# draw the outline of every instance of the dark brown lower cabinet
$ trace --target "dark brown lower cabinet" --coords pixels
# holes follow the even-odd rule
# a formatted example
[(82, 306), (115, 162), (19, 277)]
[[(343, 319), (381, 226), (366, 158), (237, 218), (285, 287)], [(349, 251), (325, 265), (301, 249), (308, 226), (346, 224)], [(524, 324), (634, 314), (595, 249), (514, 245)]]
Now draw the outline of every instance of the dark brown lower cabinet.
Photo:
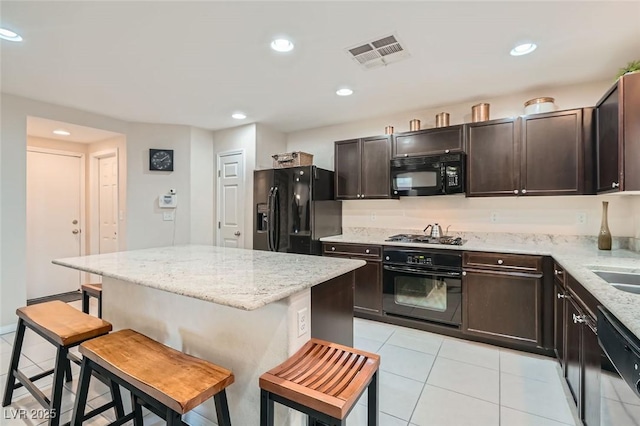
[(382, 246), (345, 243), (323, 243), (323, 255), (328, 256), (362, 260), (366, 261), (366, 265), (355, 270), (354, 301), (354, 312), (358, 312), (371, 315), (382, 315)]
[(381, 314), (382, 310), (382, 269), (381, 262), (367, 261), (366, 265), (360, 268), (355, 271), (355, 282), (354, 309), (371, 314)]
[(585, 426), (600, 426), (600, 390), (601, 350), (598, 342), (595, 318), (592, 317), (574, 294), (569, 291), (565, 308), (565, 322), (566, 326), (564, 348), (566, 368), (565, 373), (566, 380), (578, 409), (579, 415)]
[(466, 334), (529, 346), (542, 346), (542, 301), (543, 295), (542, 274), (534, 274), (512, 273), (478, 270), (466, 270), (463, 274), (463, 319), (462, 330)]
[(565, 365), (564, 343), (565, 333), (565, 290), (558, 281), (555, 281), (554, 288), (555, 299), (554, 306), (554, 350), (562, 368), (564, 369)]

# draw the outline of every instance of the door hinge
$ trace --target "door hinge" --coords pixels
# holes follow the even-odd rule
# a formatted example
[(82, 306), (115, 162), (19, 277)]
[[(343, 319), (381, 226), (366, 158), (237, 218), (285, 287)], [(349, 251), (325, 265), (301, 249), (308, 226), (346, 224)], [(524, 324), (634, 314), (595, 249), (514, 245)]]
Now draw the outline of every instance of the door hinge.
[(218, 229), (222, 228), (221, 227), (221, 223), (219, 220), (218, 225)]
[(218, 170), (218, 177), (221, 177), (221, 172), (222, 171)]

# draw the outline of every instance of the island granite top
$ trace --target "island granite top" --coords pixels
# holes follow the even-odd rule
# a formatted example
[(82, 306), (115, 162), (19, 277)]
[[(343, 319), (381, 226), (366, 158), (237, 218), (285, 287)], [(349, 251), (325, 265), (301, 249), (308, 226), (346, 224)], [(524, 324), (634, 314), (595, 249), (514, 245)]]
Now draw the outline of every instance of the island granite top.
[(485, 233), (456, 233), (466, 241), (462, 246), (455, 246), (414, 243), (401, 243), (385, 241), (389, 235), (400, 233), (420, 233), (400, 230), (353, 228), (350, 232), (320, 239), (326, 243), (335, 243), (370, 244), (390, 246), (417, 247), (429, 249), (490, 252), (550, 256), (591, 293), (606, 308), (633, 333), (640, 338), (640, 294), (634, 294), (616, 289), (594, 273), (593, 270), (614, 271), (640, 273), (640, 253), (624, 249), (615, 249), (608, 251), (597, 250), (596, 237), (535, 234)]
[(325, 257), (198, 245), (183, 245), (52, 260), (54, 264), (166, 291), (244, 310), (254, 310), (354, 270), (365, 265), (365, 261)]

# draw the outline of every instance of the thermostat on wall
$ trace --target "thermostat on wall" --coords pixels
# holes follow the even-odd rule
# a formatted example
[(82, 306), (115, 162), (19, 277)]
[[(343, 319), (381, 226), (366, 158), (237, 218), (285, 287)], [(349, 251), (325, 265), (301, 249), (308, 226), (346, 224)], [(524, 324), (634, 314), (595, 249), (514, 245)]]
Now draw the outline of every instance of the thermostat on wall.
[(159, 208), (176, 208), (177, 206), (177, 195), (173, 194), (160, 194), (158, 200), (159, 204)]

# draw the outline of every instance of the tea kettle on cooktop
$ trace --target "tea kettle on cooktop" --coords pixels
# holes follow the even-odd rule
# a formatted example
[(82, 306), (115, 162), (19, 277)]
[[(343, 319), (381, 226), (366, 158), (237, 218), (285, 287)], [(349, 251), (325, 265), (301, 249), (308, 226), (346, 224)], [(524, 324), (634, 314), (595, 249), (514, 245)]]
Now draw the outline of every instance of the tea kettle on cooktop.
[(433, 225), (431, 224), (427, 225), (424, 229), (423, 231), (425, 234), (430, 227), (431, 231), (429, 236), (432, 238), (439, 238), (445, 236), (441, 227), (438, 223), (434, 223)]

